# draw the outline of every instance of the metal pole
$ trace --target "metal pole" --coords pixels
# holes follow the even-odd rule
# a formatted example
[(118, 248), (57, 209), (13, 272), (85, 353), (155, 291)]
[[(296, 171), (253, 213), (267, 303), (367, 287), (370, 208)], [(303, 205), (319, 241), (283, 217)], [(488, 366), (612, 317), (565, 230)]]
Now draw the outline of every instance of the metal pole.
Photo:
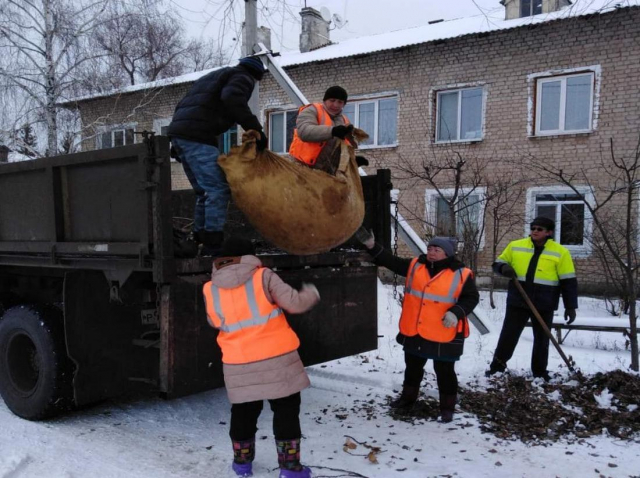
[[(257, 42), (257, 0), (245, 0), (245, 43), (243, 46), (243, 56), (247, 56), (252, 55)], [(259, 82), (256, 82), (255, 88), (249, 101), (249, 106), (252, 112), (257, 116), (259, 112)]]

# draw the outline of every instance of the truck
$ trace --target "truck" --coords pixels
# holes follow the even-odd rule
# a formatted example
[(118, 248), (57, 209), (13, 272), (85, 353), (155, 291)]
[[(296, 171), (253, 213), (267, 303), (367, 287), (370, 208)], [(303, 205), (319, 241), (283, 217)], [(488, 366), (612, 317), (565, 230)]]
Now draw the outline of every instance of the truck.
[[(193, 191), (172, 191), (169, 138), (147, 134), (142, 142), (126, 146), (0, 165), (0, 393), (7, 407), (18, 416), (31, 420), (40, 420), (70, 409), (133, 391), (158, 394), (168, 399), (223, 386), (221, 353), (216, 341), (217, 332), (207, 324), (201, 286), (209, 279), (212, 263), (211, 257), (179, 258), (174, 253), (174, 237), (178, 224), (193, 213)], [(301, 340), (300, 356), (307, 366), (376, 349), (377, 345), (377, 269), (368, 254), (350, 242), (327, 253), (296, 257), (262, 242), (260, 260), (295, 288), (308, 281), (316, 285), (323, 300), (306, 314), (286, 316)], [(365, 196), (365, 224), (383, 245), (390, 246), (390, 170), (377, 170), (377, 174), (361, 177)], [(261, 240), (240, 212), (232, 207), (225, 232)]]

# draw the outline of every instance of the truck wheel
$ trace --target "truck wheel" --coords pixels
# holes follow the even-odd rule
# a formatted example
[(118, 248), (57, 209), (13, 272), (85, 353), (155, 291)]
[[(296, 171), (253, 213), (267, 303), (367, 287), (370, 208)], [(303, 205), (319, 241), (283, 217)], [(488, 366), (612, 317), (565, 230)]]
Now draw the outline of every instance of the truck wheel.
[(52, 416), (69, 405), (71, 396), (72, 367), (66, 352), (64, 337), (62, 313), (57, 309), (34, 306), (19, 306), (7, 309), (0, 320), (0, 394), (11, 411), (20, 417), (30, 420), (38, 420)]

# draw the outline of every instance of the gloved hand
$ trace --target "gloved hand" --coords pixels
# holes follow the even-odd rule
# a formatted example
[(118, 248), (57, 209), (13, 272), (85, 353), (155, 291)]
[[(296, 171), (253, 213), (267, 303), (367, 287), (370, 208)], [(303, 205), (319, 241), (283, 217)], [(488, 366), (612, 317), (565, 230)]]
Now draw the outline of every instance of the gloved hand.
[(360, 226), (356, 232), (355, 231), (354, 237), (368, 249), (374, 248), (375, 243), (375, 238), (372, 232), (368, 230), (363, 226)]
[(260, 131), (260, 138), (256, 140), (256, 148), (258, 152), (264, 151), (268, 145), (268, 139), (264, 132), (265, 131)]
[(447, 328), (451, 328), (457, 326), (458, 322), (458, 318), (457, 317), (453, 312), (449, 311), (447, 311), (444, 316), (442, 320), (443, 325)]
[(345, 137), (352, 132), (354, 128), (352, 124), (346, 126), (342, 125), (336, 126), (332, 128), (332, 136), (339, 138), (344, 140)]
[(320, 296), (319, 292), (317, 288), (314, 284), (310, 283), (302, 283), (301, 290), (301, 292), (310, 291), (316, 296), (318, 301), (320, 300)]
[(576, 318), (576, 310), (574, 309), (565, 309), (564, 315), (564, 319), (568, 325), (574, 322)]
[(364, 166), (369, 166), (369, 162), (365, 157), (361, 156), (355, 156), (356, 163), (359, 167)]
[(504, 264), (501, 269), (501, 274), (506, 277), (510, 278), (514, 278), (516, 277), (516, 273), (512, 266), (508, 264)]

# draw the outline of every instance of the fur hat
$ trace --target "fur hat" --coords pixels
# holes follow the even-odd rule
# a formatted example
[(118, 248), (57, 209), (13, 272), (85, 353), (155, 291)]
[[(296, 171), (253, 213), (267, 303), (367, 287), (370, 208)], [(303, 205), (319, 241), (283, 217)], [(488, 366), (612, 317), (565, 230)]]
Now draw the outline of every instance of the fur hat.
[(259, 58), (255, 57), (244, 57), (239, 60), (239, 65), (247, 69), (257, 80), (261, 80), (264, 74), (265, 70), (264, 66), (262, 62)]
[(255, 255), (255, 246), (250, 240), (237, 236), (233, 237), (233, 236), (228, 238), (223, 242), (221, 250), (221, 257), (233, 257), (247, 255)]
[(346, 104), (348, 97), (347, 91), (343, 88), (339, 86), (330, 86), (326, 91), (322, 100), (325, 101), (328, 99), (336, 99), (344, 101)]
[(530, 226), (539, 226), (544, 228), (549, 231), (554, 231), (555, 229), (555, 225), (554, 221), (546, 217), (541, 216), (537, 216), (530, 224)]
[(455, 254), (455, 247), (454, 243), (452, 239), (447, 237), (434, 237), (429, 241), (428, 246), (435, 246), (441, 248), (445, 253), (447, 257), (453, 257)]

